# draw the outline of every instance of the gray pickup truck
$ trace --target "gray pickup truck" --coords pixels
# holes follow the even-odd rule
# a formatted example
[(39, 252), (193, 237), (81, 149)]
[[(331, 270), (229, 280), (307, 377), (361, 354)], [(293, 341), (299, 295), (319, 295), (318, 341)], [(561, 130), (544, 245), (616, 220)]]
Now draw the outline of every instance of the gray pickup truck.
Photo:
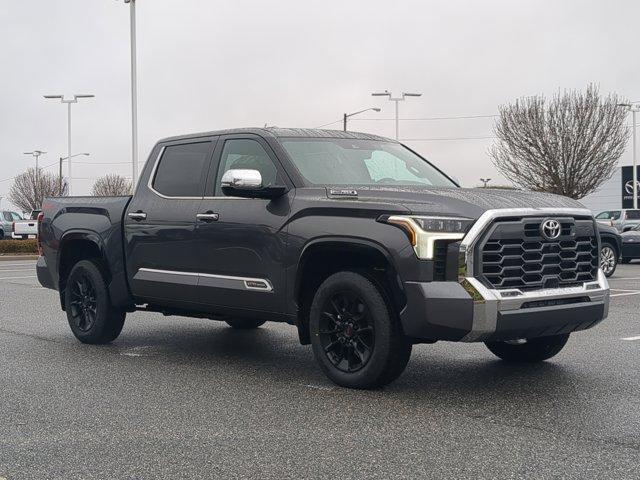
[(550, 194), (486, 189), (462, 189), (442, 171), (399, 142), (372, 135), (323, 130), (267, 128), (227, 130), (168, 138), (158, 142), (151, 152), (132, 197), (46, 199), (39, 225), (37, 274), (42, 285), (58, 290), (71, 330), (80, 341), (93, 344), (114, 341), (123, 329), (126, 313), (139, 310), (220, 320), (237, 329), (253, 329), (270, 320), (294, 325), (303, 344), (311, 344), (320, 368), (337, 384), (354, 388), (375, 388), (397, 379), (408, 363), (413, 344), (441, 341), (482, 342), (497, 356), (508, 361), (540, 362), (559, 353), (572, 333), (595, 326), (608, 315), (609, 287), (599, 264), (600, 240), (592, 214), (576, 201)]

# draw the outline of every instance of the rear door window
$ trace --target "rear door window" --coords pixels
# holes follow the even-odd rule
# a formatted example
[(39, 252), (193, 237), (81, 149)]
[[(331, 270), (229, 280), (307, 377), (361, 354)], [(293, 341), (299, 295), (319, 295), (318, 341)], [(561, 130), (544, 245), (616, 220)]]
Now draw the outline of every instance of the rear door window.
[(612, 220), (616, 220), (620, 219), (621, 213), (620, 211), (611, 211), (610, 213), (610, 217)]
[(153, 179), (152, 187), (156, 192), (168, 197), (203, 197), (204, 188), (211, 150), (211, 142), (200, 142), (186, 144), (165, 146)]

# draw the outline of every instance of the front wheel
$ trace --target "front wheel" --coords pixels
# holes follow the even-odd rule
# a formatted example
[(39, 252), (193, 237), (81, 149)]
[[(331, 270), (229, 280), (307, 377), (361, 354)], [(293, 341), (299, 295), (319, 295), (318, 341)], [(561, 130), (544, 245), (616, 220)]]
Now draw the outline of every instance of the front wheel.
[(486, 342), (487, 348), (495, 355), (503, 360), (511, 362), (523, 362), (534, 363), (543, 361), (551, 358), (560, 352), (567, 342), (570, 334), (562, 334), (564, 335), (549, 336), (523, 340), (508, 341)]
[(116, 339), (120, 334), (124, 324), (126, 314), (123, 310), (115, 308), (111, 303), (106, 284), (100, 269), (97, 264), (89, 260), (82, 260), (73, 267), (66, 283), (65, 294), (65, 308), (69, 324), (73, 333), (82, 343), (93, 344), (106, 344)]
[(608, 243), (603, 243), (601, 248), (600, 257), (600, 266), (603, 271), (606, 277), (612, 276), (615, 271), (617, 267), (617, 255), (614, 248)]
[(395, 380), (404, 370), (410, 357), (412, 346), (403, 334), (393, 309), (385, 300), (381, 291), (369, 280), (363, 276), (354, 272), (344, 271), (332, 275), (323, 282), (315, 294), (310, 311), (310, 325), (311, 341), (315, 358), (326, 375), (336, 384), (350, 388), (365, 389), (381, 387)]

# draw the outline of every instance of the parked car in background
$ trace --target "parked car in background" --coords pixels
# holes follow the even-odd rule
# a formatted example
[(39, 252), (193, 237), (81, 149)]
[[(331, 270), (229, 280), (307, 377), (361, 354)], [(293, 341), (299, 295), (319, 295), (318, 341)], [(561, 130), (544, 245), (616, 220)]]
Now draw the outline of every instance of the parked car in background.
[(621, 263), (629, 263), (635, 259), (640, 259), (640, 225), (639, 225), (621, 234), (622, 244)]
[(31, 236), (37, 236), (37, 221), (38, 215), (41, 210), (33, 210), (29, 216), (30, 219), (18, 220), (14, 220), (12, 224), (12, 232), (14, 237), (25, 239), (29, 238)]
[(5, 211), (0, 211), (0, 240), (5, 239), (12, 239), (12, 226), (14, 221), (18, 221), (22, 219), (21, 215), (16, 212), (4, 210)]
[[(600, 237), (600, 265), (606, 277), (612, 276), (616, 269), (617, 265), (622, 253), (622, 235), (618, 232), (616, 228), (606, 225), (598, 224), (598, 229)], [(637, 233), (640, 237), (640, 232)]]
[(624, 232), (631, 229), (640, 224), (640, 209), (622, 209), (620, 210), (613, 210), (600, 212), (595, 217), (599, 224), (613, 226), (620, 232)]

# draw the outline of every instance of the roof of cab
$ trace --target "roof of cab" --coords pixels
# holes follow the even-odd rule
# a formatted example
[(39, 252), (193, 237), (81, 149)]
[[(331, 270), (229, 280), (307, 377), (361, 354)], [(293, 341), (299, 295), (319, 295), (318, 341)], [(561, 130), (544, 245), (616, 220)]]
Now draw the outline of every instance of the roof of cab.
[(248, 133), (279, 138), (333, 138), (348, 139), (371, 140), (390, 142), (395, 142), (397, 141), (380, 136), (366, 133), (356, 132), (346, 132), (338, 130), (313, 129), (305, 128), (287, 128), (269, 127), (267, 128), (241, 128), (221, 130), (206, 132), (174, 136), (161, 139), (159, 142), (166, 142), (203, 137), (233, 134), (239, 134)]

